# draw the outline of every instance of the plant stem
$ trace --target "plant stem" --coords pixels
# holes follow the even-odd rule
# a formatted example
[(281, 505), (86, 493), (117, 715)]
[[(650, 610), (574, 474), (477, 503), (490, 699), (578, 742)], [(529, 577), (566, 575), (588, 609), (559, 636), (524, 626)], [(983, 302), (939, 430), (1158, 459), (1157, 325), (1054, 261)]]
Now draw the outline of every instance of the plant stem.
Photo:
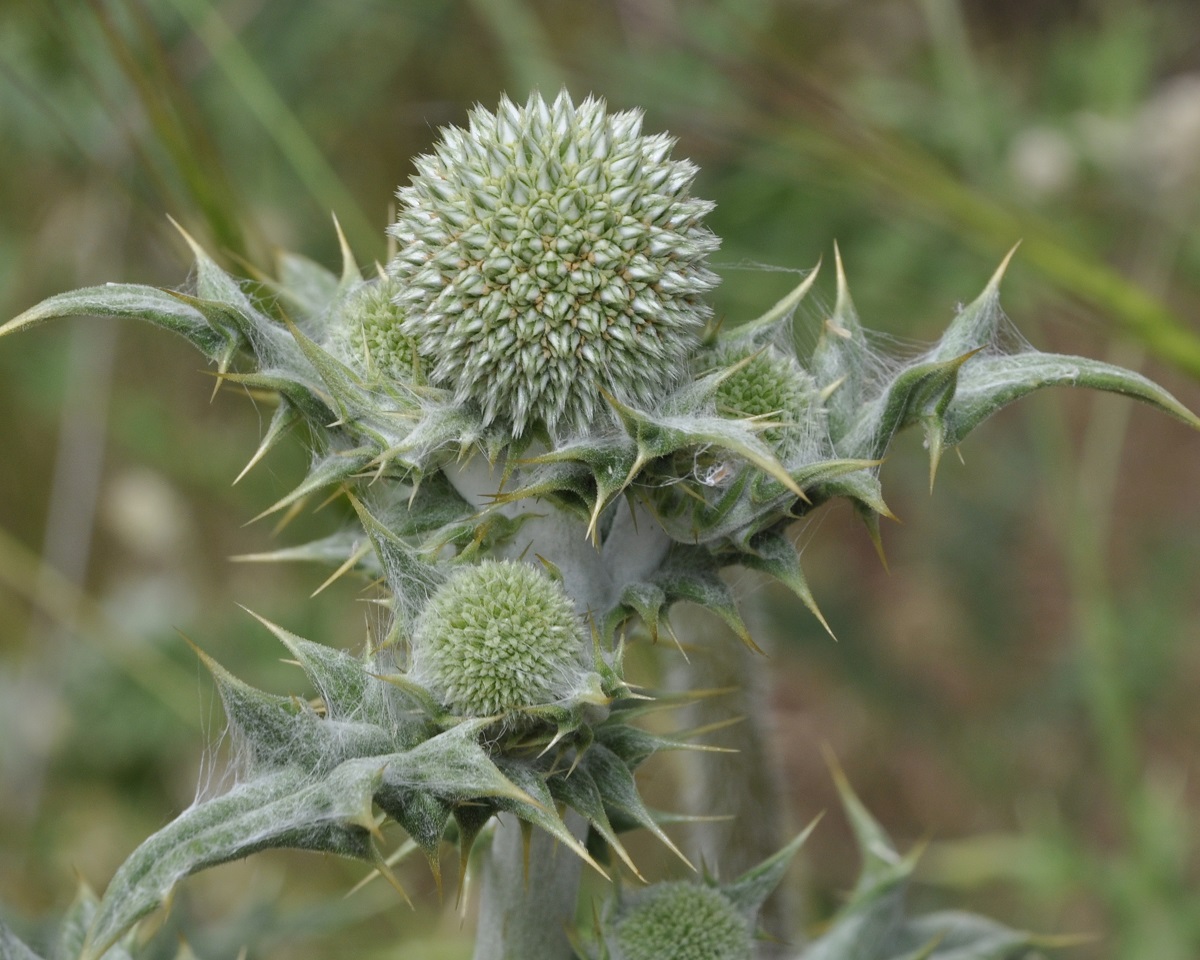
[[(770, 688), (767, 657), (749, 652), (732, 632), (708, 612), (691, 604), (678, 607), (672, 617), (682, 636), (687, 636), (690, 660), (684, 661), (673, 648), (668, 650), (671, 689), (694, 690), (736, 688), (730, 695), (702, 698), (689, 708), (686, 726), (692, 728), (725, 722), (733, 715), (743, 720), (704, 741), (736, 751), (724, 754), (688, 754), (681, 758), (684, 765), (684, 805), (687, 813), (702, 817), (721, 816), (721, 820), (702, 820), (693, 825), (690, 835), (700, 859), (711, 868), (719, 865), (725, 879), (738, 876), (777, 852), (787, 841), (783, 811), (786, 807), (778, 760), (770, 750), (769, 710)], [(785, 886), (778, 888), (765, 902), (758, 919), (769, 934), (782, 937), (797, 929), (795, 901)], [(763, 960), (785, 955), (786, 943), (762, 943), (759, 955)]]
[[(583, 861), (544, 831), (532, 829), (526, 848), (526, 837), (518, 820), (503, 817), (497, 825), (483, 871), (483, 883), (474, 960), (558, 960), (572, 956), (566, 930), (574, 921)], [(586, 835), (586, 824), (578, 814), (567, 812), (566, 825), (579, 840)]]

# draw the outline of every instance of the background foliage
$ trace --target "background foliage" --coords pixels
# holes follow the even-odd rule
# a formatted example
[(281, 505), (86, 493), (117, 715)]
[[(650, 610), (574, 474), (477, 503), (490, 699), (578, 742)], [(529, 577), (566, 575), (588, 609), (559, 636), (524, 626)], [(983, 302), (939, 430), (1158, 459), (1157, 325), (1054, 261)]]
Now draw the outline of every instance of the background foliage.
[[(0, 314), (7, 318), (54, 291), (111, 280), (179, 285), (189, 260), (166, 213), (242, 270), (288, 247), (335, 266), (334, 209), (362, 260), (382, 256), (391, 195), (442, 124), (462, 122), (469, 104), (561, 87), (647, 110), (647, 130), (669, 130), (701, 169), (698, 193), (719, 203), (710, 223), (724, 240), (716, 310), (733, 322), (758, 314), (839, 241), (863, 321), (907, 343), (932, 338), (976, 294), (1011, 244), (1024, 240), (1004, 288), (1005, 306), (1035, 346), (1137, 365), (1200, 409), (1200, 241), (1193, 230), (1200, 190), (1200, 53), (1187, 2), (875, 0), (642, 0), (586, 4), (500, 0), (346, 0), (337, 4), (246, 0), (13, 0), (0, 9)], [(1179, 425), (1119, 400), (1050, 394), (1000, 416), (944, 465), (933, 498), (916, 438), (903, 442), (887, 466), (890, 504), (906, 522), (885, 529), (890, 575), (847, 511), (833, 510), (799, 531), (809, 578), (840, 643), (774, 592), (763, 589), (762, 642), (772, 650), (778, 754), (797, 825), (826, 807), (832, 812), (805, 849), (801, 889), (815, 923), (852, 882), (855, 865), (820, 748), (829, 743), (867, 804), (895, 837), (931, 840), (921, 896), (988, 912), (1018, 927), (1098, 936), (1071, 956), (1189, 960), (1200, 952), (1197, 743), (1200, 739), (1200, 509), (1194, 496), (1200, 447)], [(269, 544), (267, 525), (242, 526), (300, 476), (305, 452), (295, 445), (231, 488), (264, 423), (255, 405), (228, 389), (215, 398), (189, 347), (138, 327), (89, 322), (41, 328), (0, 348), (0, 903), (33, 925), (66, 907), (77, 873), (99, 887), (136, 843), (193, 798), (196, 770), (223, 723), (209, 683), (176, 631), (188, 634), (240, 676), (284, 692), (298, 679), (238, 601), (305, 636), (355, 648), (371, 613), (345, 581), (307, 602), (324, 573), (227, 562)], [(423, 865), (405, 879), (423, 906), (414, 914), (375, 886), (342, 901), (362, 868), (274, 854), (188, 881), (171, 917), (202, 956), (306, 957), (395, 955), (397, 942), (431, 957), (469, 956), (469, 940), (449, 902), (441, 911)], [(338, 526), (338, 504), (281, 532), (283, 542)], [(674, 787), (669, 762), (657, 760), (647, 788), (668, 807)]]

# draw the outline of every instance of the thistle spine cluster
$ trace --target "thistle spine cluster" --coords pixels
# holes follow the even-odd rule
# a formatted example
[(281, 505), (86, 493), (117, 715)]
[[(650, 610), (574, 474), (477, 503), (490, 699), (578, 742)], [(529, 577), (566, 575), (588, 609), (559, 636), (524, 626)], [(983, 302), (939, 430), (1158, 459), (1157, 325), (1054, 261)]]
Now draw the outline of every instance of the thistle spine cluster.
[(503, 98), (495, 114), (476, 107), (466, 129), (448, 127), (431, 154), (417, 158), (412, 184), (397, 191), (402, 208), (392, 230), (401, 250), (388, 269), (402, 286), (403, 331), (417, 339), (430, 364), (432, 382), (453, 389), (457, 402), (476, 401), (486, 422), (503, 420), (517, 437), (530, 425), (542, 425), (552, 434), (583, 430), (604, 407), (603, 392), (627, 403), (650, 404), (679, 378), (711, 311), (701, 298), (718, 283), (704, 261), (720, 242), (701, 222), (713, 205), (689, 194), (697, 167), (669, 157), (674, 140), (664, 135), (642, 136), (640, 111), (607, 113), (604, 102), (589, 97), (576, 107), (564, 90), (551, 104), (535, 93), (523, 107)]

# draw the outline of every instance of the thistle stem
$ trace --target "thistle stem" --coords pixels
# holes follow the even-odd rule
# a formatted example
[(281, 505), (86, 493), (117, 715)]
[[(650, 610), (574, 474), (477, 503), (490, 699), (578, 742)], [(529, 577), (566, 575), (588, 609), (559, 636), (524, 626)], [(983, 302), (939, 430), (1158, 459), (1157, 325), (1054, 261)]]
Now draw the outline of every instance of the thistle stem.
[[(499, 820), (482, 872), (483, 882), (474, 960), (564, 960), (573, 954), (565, 932), (574, 921), (583, 861), (548, 834), (535, 828), (527, 839), (518, 820), (505, 817)], [(586, 822), (572, 811), (567, 814), (565, 821), (572, 834), (582, 841), (586, 834)]]

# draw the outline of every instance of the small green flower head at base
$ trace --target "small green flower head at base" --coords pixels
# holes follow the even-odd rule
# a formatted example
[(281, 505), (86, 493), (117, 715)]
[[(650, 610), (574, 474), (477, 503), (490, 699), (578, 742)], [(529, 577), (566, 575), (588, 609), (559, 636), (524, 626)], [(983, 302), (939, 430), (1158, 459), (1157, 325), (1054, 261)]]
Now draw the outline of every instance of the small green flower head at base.
[(717, 888), (684, 881), (675, 881), (655, 885), (636, 895), (623, 906), (613, 928), (613, 960), (752, 960), (752, 932), (742, 912)]
[(603, 393), (635, 405), (650, 405), (678, 380), (712, 310), (701, 299), (718, 282), (704, 261), (720, 242), (701, 222), (713, 204), (689, 195), (697, 167), (668, 157), (674, 141), (666, 135), (642, 136), (640, 111), (608, 113), (603, 101), (590, 98), (575, 106), (565, 90), (550, 104), (535, 92), (523, 107), (503, 98), (495, 114), (476, 107), (466, 129), (447, 128), (432, 153), (416, 159), (417, 175), (397, 193), (402, 207), (392, 231), (401, 250), (388, 269), (400, 283), (405, 332), (414, 337), (430, 365), (431, 382), (454, 391), (457, 402), (476, 401), (486, 422), (502, 421), (519, 437), (529, 425), (543, 425), (552, 435), (585, 431), (607, 408)]
[(368, 379), (383, 378), (410, 384), (418, 381), (419, 361), (415, 340), (402, 332), (402, 311), (395, 301), (399, 290), (395, 281), (389, 277), (374, 281), (368, 281), (352, 291), (339, 309), (338, 344), (348, 362), (367, 373)]
[(456, 715), (467, 717), (488, 717), (561, 701), (575, 693), (586, 675), (583, 665), (584, 642), (579, 618), (561, 585), (537, 568), (521, 562), (490, 560), (456, 570), (431, 598), (415, 624), (408, 675)]
[(809, 373), (803, 369), (796, 359), (773, 346), (768, 346), (755, 352), (728, 350), (719, 353), (719, 367), (741, 366), (718, 384), (715, 397), (718, 413), (727, 417), (760, 419), (780, 424), (765, 430), (762, 435), (785, 459), (800, 440), (820, 423), (821, 409), (817, 386)]

